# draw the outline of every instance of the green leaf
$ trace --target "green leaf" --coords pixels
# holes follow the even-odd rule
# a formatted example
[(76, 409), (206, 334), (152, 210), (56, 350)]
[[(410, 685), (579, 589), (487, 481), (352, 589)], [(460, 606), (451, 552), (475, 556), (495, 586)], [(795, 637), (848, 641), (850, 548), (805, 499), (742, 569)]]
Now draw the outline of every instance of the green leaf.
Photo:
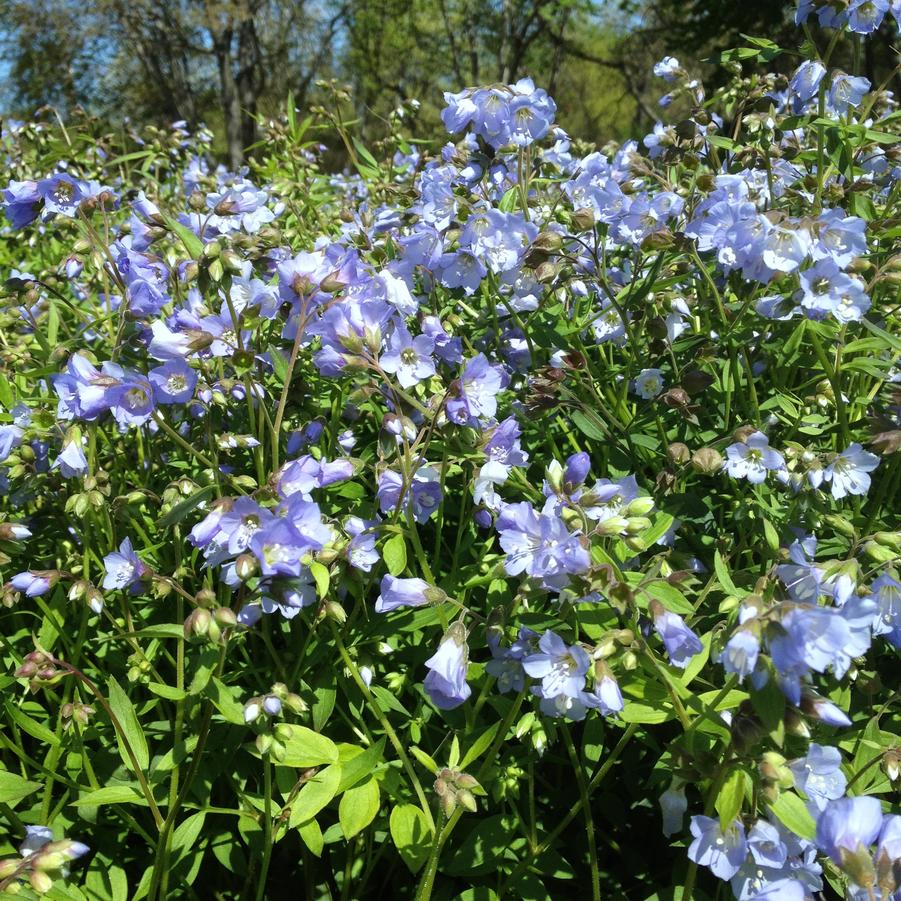
[(740, 597), (744, 594), (736, 587), (732, 579), (725, 561), (718, 549), (714, 556), (714, 567), (717, 578), (721, 586), (729, 593)]
[(7, 702), (6, 707), (7, 712), (16, 724), (25, 732), (40, 741), (51, 746), (56, 746), (60, 744), (59, 740), (55, 734), (45, 726), (34, 719), (19, 708), (11, 703)]
[(421, 809), (413, 804), (403, 804), (395, 807), (390, 814), (389, 823), (391, 837), (403, 861), (412, 872), (416, 873), (425, 863), (429, 855), (433, 834)]
[(801, 838), (813, 841), (816, 835), (816, 826), (804, 803), (799, 796), (791, 792), (782, 791), (775, 802), (770, 805), (772, 812), (784, 825)]
[(206, 688), (205, 695), (211, 700), (213, 704), (226, 721), (238, 725), (244, 725), (243, 705), (236, 698), (231, 689), (220, 680), (214, 676)]
[(317, 857), (321, 856), (324, 845), (323, 834), (316, 820), (313, 819), (298, 826), (298, 831), (302, 840), (312, 854)]
[(184, 858), (186, 853), (193, 850), (202, 832), (206, 817), (206, 811), (200, 811), (190, 816), (179, 824), (173, 833), (172, 842), (172, 865)]
[[(108, 682), (109, 705), (116, 717), (138, 765), (145, 772), (149, 766), (150, 757), (146, 738), (137, 716), (135, 709), (130, 699), (115, 679), (111, 677)], [(131, 769), (133, 765), (122, 736), (117, 728), (116, 734), (121, 756), (125, 765)]]
[(725, 831), (734, 821), (740, 812), (745, 796), (745, 788), (748, 781), (747, 773), (740, 767), (734, 767), (724, 781), (715, 801), (715, 808), (719, 815), (721, 831)]
[(380, 796), (378, 783), (373, 777), (361, 784), (348, 790), (342, 795), (339, 805), (339, 821), (346, 839), (352, 838), (369, 825), (377, 815), (380, 805)]
[(338, 749), (330, 739), (308, 728), (294, 724), (281, 724), (280, 731), (290, 732), (289, 737), (283, 743), (285, 747), (285, 754), (282, 760), (278, 761), (278, 765), (296, 767), (312, 767), (324, 764), (333, 764), (339, 761)]
[(191, 512), (215, 494), (216, 486), (211, 484), (201, 488), (177, 504), (157, 521), (157, 528), (167, 528), (181, 521)]
[(203, 254), (204, 246), (202, 241), (190, 229), (168, 216), (162, 214), (165, 223), (168, 229), (178, 236), (192, 258), (197, 259)]
[(153, 693), (168, 700), (175, 700), (173, 701), (183, 700), (188, 694), (182, 689), (159, 683), (151, 682), (146, 687)]
[(467, 750), (459, 764), (459, 769), (464, 770), (472, 763), (480, 758), (481, 755), (486, 751), (493, 741), (501, 724), (498, 722), (484, 730)]
[(452, 876), (472, 876), (481, 875), (499, 870), (504, 859), (509, 857), (518, 858), (525, 848), (526, 840), (519, 831), (516, 819), (511, 816), (493, 816), (479, 821), (450, 859), (442, 867), (442, 871)]
[(329, 570), (321, 563), (317, 561), (311, 561), (308, 565), (317, 587), (317, 594), (320, 599), (327, 597), (330, 581), (330, 577)]
[(103, 787), (83, 794), (73, 803), (77, 806), (86, 806), (97, 807), (116, 804), (136, 804), (146, 806), (146, 800), (144, 796), (137, 788), (127, 785), (116, 785)]
[(342, 771), (341, 779), (338, 789), (338, 793), (348, 790), (354, 786), (360, 781), (373, 773), (375, 769), (382, 761), (386, 740), (384, 737), (375, 744), (363, 751), (353, 746), (339, 746), (339, 751), (346, 747), (356, 752), (347, 758), (343, 755), (341, 761)]
[(297, 826), (312, 819), (336, 796), (341, 778), (342, 768), (340, 764), (333, 764), (317, 772), (301, 789), (291, 806), (289, 821), (290, 826)]
[(42, 787), (41, 783), (30, 781), (12, 772), (0, 771), (0, 803), (8, 804), (13, 807), (21, 800)]
[(378, 173), (379, 168), (379, 164), (373, 156), (358, 139), (353, 138), (353, 144), (358, 153), (363, 160)]
[(406, 569), (407, 563), (407, 555), (405, 538), (403, 534), (397, 533), (388, 539), (385, 543), (382, 549), (382, 554), (389, 572), (392, 576), (398, 576)]
[(440, 768), (434, 759), (421, 749), (413, 745), (410, 749), (410, 752), (422, 766), (434, 774), (437, 773)]
[(757, 690), (752, 688), (750, 692), (751, 703), (767, 732), (773, 732), (784, 722), (785, 702), (785, 697), (772, 676), (761, 689)]
[(588, 437), (596, 441), (607, 441), (607, 435), (596, 425), (580, 410), (571, 410), (570, 417), (580, 431)]
[(628, 723), (649, 724), (658, 724), (673, 719), (675, 715), (671, 707), (667, 709), (660, 705), (650, 706), (626, 699), (624, 708), (620, 715), (623, 720)]

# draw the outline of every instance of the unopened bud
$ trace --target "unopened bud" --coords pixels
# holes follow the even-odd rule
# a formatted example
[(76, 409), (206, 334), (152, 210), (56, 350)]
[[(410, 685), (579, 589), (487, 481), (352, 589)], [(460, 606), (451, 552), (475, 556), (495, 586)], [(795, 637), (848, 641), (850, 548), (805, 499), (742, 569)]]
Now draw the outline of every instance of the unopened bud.
[(718, 472), (722, 467), (723, 463), (723, 459), (719, 452), (712, 448), (707, 447), (699, 449), (692, 454), (691, 461), (692, 468), (697, 472), (708, 475)]

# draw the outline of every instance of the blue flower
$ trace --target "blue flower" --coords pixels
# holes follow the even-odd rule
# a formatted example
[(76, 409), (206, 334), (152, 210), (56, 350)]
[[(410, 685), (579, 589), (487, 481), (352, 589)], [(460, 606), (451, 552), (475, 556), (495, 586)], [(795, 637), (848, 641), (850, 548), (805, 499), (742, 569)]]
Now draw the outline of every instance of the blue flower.
[(442, 494), (439, 474), (433, 467), (426, 465), (418, 468), (414, 474), (410, 484), (405, 488), (402, 475), (389, 469), (378, 476), (378, 497), (380, 509), (383, 513), (389, 513), (395, 510), (403, 494), (403, 510), (411, 511), (416, 522), (421, 524), (427, 522), (430, 517), (436, 514), (442, 499)]
[(509, 380), (500, 366), (491, 365), (483, 353), (479, 353), (466, 363), (460, 379), (454, 383), (455, 392), (446, 403), (447, 416), (455, 423), (480, 428), (482, 420), (493, 419), (497, 410), (497, 396)]
[(833, 800), (829, 802), (817, 820), (816, 829), (816, 842), (819, 848), (838, 864), (842, 864), (842, 850), (854, 854), (861, 849), (867, 849), (876, 839), (882, 827), (883, 815), (880, 801), (876, 797), (859, 796)]
[(470, 696), (471, 690), (466, 681), (468, 661), (467, 633), (462, 623), (454, 622), (445, 634), (435, 654), (427, 660), (425, 665), (430, 671), (424, 681), (423, 685), (431, 700), (439, 709), (448, 710), (458, 707)]
[(382, 577), (380, 593), (375, 604), (375, 612), (383, 613), (404, 607), (419, 607), (429, 604), (429, 593), (436, 593), (435, 589), (422, 579), (416, 578), (398, 578), (388, 574)]
[(724, 648), (719, 658), (726, 672), (738, 675), (740, 680), (754, 672), (756, 667), (760, 650), (760, 643), (758, 637), (748, 629), (740, 628), (731, 637)]
[(10, 580), (10, 584), (14, 589), (23, 593), (28, 597), (34, 597), (46, 594), (58, 580), (59, 574), (55, 571), (27, 571), (18, 574)]
[(705, 816), (692, 816), (690, 828), (693, 839), (688, 851), (689, 859), (700, 865), (708, 867), (717, 877), (723, 880), (731, 879), (744, 863), (748, 850), (744, 827), (738, 819), (723, 832), (720, 827), (719, 819)]
[(82, 445), (82, 437), (76, 426), (72, 428), (71, 434), (67, 434), (61, 451), (51, 468), (58, 468), (63, 478), (72, 478), (85, 475), (88, 470), (88, 463)]
[(877, 608), (873, 623), (873, 635), (885, 635), (887, 640), (896, 648), (901, 648), (901, 584), (887, 573), (883, 573), (872, 583), (870, 597), (875, 601)]
[(154, 389), (154, 400), (160, 404), (183, 404), (192, 401), (198, 377), (196, 372), (186, 362), (178, 360), (169, 360), (162, 365), (151, 370), (148, 374), (148, 378)]
[(379, 362), (382, 369), (386, 372), (396, 374), (399, 383), (405, 390), (434, 375), (436, 371), (434, 362), (431, 356), (435, 345), (434, 339), (424, 333), (413, 338), (404, 325), (398, 324), (389, 339), (387, 349), (382, 355)]
[(833, 75), (828, 97), (829, 103), (834, 110), (841, 115), (847, 114), (852, 107), (856, 108), (871, 88), (871, 82), (863, 76), (851, 76), (841, 71)]
[(541, 580), (545, 587), (559, 590), (569, 583), (569, 575), (587, 571), (590, 565), (590, 558), (578, 535), (571, 532), (556, 514), (543, 511), (539, 514), (526, 502), (504, 505), (495, 525), (500, 533), (500, 545), (507, 555), (504, 564), (507, 574), (516, 575), (523, 573)]
[(824, 481), (831, 482), (831, 493), (834, 499), (839, 500), (849, 495), (864, 496), (869, 491), (871, 480), (869, 475), (879, 464), (879, 457), (866, 451), (857, 443), (853, 443), (827, 466), (823, 473)]
[(672, 665), (684, 669), (695, 655), (703, 651), (703, 645), (700, 639), (685, 623), (681, 616), (672, 612), (665, 610), (659, 602), (651, 601), (651, 610), (654, 629), (663, 642)]
[(35, 220), (40, 212), (39, 208), (42, 198), (38, 190), (37, 183), (33, 181), (19, 181), (11, 180), (6, 188), (2, 191), (4, 202), (4, 212), (9, 219), (14, 229), (21, 229)]
[(782, 454), (771, 448), (767, 436), (757, 430), (747, 437), (744, 442), (737, 442), (726, 448), (726, 460), (723, 466), (732, 478), (745, 478), (753, 484), (760, 484), (765, 480), (767, 472), (783, 469), (786, 463)]
[(147, 572), (147, 569), (134, 550), (130, 538), (125, 538), (120, 545), (118, 551), (107, 554), (104, 558), (105, 575), (101, 586), (107, 590), (122, 590), (136, 587)]
[(522, 661), (523, 670), (532, 678), (541, 679), (541, 687), (535, 691), (540, 698), (551, 699), (561, 694), (571, 698), (580, 698), (585, 685), (585, 679), (590, 663), (590, 659), (584, 649), (578, 645), (568, 646), (554, 631), (546, 631), (538, 643), (539, 650), (524, 657)]
[(796, 786), (807, 795), (816, 810), (821, 811), (832, 801), (839, 799), (844, 795), (847, 784), (847, 780), (841, 769), (842, 758), (839, 750), (834, 747), (824, 746), (811, 742), (806, 757), (790, 762), (789, 767), (794, 777)]
[(669, 837), (681, 831), (683, 826), (683, 819), (688, 807), (684, 785), (674, 778), (668, 789), (659, 797), (659, 803), (661, 810), (663, 835)]

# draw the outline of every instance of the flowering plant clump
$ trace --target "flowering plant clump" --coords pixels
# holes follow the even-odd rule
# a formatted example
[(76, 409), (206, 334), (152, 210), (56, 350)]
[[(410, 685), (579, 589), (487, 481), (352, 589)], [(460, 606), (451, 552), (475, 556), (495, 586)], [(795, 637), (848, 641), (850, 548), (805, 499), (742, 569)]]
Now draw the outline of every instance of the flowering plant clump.
[(313, 117), (300, 122), (291, 102), (247, 169), (232, 173), (209, 162), (207, 132), (94, 133), (95, 124), (4, 123), (0, 291), (0, 560), (3, 604), (2, 891), (78, 899), (249, 897), (432, 898), (658, 897), (763, 899), (901, 899), (901, 697), (901, 525), (896, 498), (901, 477), (901, 164), (897, 102), (887, 88), (837, 68), (832, 55), (901, 14), (897, 2), (800, 2), (796, 19), (808, 36), (791, 77), (756, 74), (741, 64), (799, 55), (760, 39), (722, 55), (731, 79), (711, 95), (670, 55), (655, 66), (667, 108), (687, 104), (691, 115), (626, 145), (581, 153), (557, 122), (555, 101), (529, 79), (446, 94), (447, 143), (431, 154), (392, 133), (381, 161), (338, 124), (356, 173), (326, 172)]

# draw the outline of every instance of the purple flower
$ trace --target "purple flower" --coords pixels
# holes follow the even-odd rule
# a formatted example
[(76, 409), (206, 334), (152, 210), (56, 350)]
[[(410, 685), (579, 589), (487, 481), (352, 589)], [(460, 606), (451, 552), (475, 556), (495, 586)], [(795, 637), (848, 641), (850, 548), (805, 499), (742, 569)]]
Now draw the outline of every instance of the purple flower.
[(438, 317), (434, 316), (424, 316), (422, 323), (422, 333), (429, 336), (434, 341), (434, 352), (443, 362), (453, 365), (461, 363), (463, 359), (462, 352), (462, 342), (460, 338), (453, 338), (448, 335)]
[(867, 78), (860, 76), (853, 76), (840, 72), (834, 73), (828, 96), (829, 103), (834, 110), (841, 115), (848, 113), (851, 108), (856, 108), (871, 88), (871, 83)]
[(251, 627), (260, 616), (253, 611), (270, 614), (277, 610), (285, 619), (293, 619), (300, 610), (315, 603), (317, 599), (316, 588), (309, 570), (303, 566), (298, 577), (285, 579), (280, 578), (273, 581), (264, 587), (260, 607), (241, 608), (250, 610), (247, 620), (239, 616), (239, 621)]
[(88, 463), (82, 445), (81, 433), (74, 427), (73, 435), (66, 437), (61, 451), (51, 468), (59, 468), (61, 475), (65, 478), (72, 478), (85, 475), (88, 470)]
[(16, 424), (9, 424), (5, 425), (0, 425), (0, 462), (4, 461), (8, 458), (12, 451), (21, 445), (24, 434), (23, 428)]
[(744, 862), (748, 849), (743, 825), (737, 820), (723, 832), (720, 827), (719, 819), (705, 816), (693, 816), (690, 825), (691, 834), (694, 838), (688, 850), (688, 858), (701, 866), (706, 866), (720, 879), (727, 880), (736, 874)]
[(79, 204), (88, 196), (89, 192), (87, 184), (64, 173), (57, 173), (47, 178), (40, 180), (37, 184), (37, 192), (44, 201), (44, 207), (45, 215), (49, 213), (57, 213), (69, 218), (75, 218)]
[(783, 455), (769, 447), (769, 440), (766, 435), (758, 431), (748, 436), (745, 441), (732, 444), (726, 450), (726, 460), (724, 467), (730, 476), (737, 479), (745, 478), (753, 484), (760, 484), (765, 480), (767, 472), (784, 468), (785, 463)]
[(590, 662), (589, 656), (580, 645), (568, 646), (554, 631), (546, 631), (538, 643), (539, 650), (523, 658), (522, 667), (531, 678), (541, 679), (541, 687), (535, 691), (541, 698), (550, 699), (562, 694), (570, 698), (579, 698), (583, 691)]
[(684, 816), (688, 807), (684, 786), (674, 779), (670, 786), (659, 798), (659, 803), (661, 810), (663, 834), (668, 838), (682, 830)]
[(882, 573), (872, 584), (870, 597), (876, 602), (877, 610), (873, 623), (873, 635), (885, 635), (887, 640), (896, 648), (901, 648), (901, 584), (886, 573)]
[(439, 709), (448, 710), (458, 707), (470, 696), (471, 690), (466, 681), (468, 662), (467, 632), (462, 622), (455, 622), (447, 630), (435, 654), (426, 661), (425, 665), (430, 671), (424, 681), (424, 687), (431, 700)]
[(859, 796), (836, 799), (829, 802), (817, 820), (816, 831), (816, 842), (819, 848), (838, 864), (842, 864), (842, 850), (853, 854), (861, 848), (866, 849), (875, 841), (882, 827), (883, 817), (881, 803), (876, 797)]
[(395, 328), (388, 342), (388, 347), (380, 359), (380, 365), (385, 372), (396, 374), (399, 383), (404, 389), (409, 388), (421, 381), (435, 375), (435, 365), (431, 355), (434, 349), (434, 340), (425, 333), (413, 338), (405, 327), (399, 324)]
[(763, 819), (757, 819), (747, 836), (748, 846), (753, 859), (759, 866), (777, 868), (782, 867), (787, 860), (788, 850), (781, 838), (779, 830), (771, 823)]
[(831, 493), (834, 499), (838, 500), (850, 495), (864, 496), (869, 491), (871, 480), (869, 475), (879, 464), (879, 458), (874, 454), (864, 451), (860, 444), (854, 442), (825, 468), (823, 475), (824, 481), (831, 481)]
[(14, 229), (21, 229), (35, 220), (39, 212), (38, 206), (42, 200), (35, 181), (19, 181), (11, 180), (8, 185), (3, 191), (4, 211)]
[(439, 590), (434, 588), (420, 578), (398, 578), (386, 573), (381, 582), (380, 594), (375, 604), (375, 612), (383, 613), (404, 607), (420, 607), (430, 603), (430, 595), (439, 594)]
[(411, 511), (416, 522), (422, 524), (436, 513), (442, 499), (439, 473), (433, 467), (426, 465), (418, 468), (414, 474), (410, 485), (404, 490), (404, 480), (401, 474), (388, 469), (378, 476), (378, 498), (381, 512), (388, 513), (394, 511), (398, 505), (403, 490), (403, 510)]
[(104, 559), (105, 576), (101, 586), (107, 590), (117, 590), (130, 588), (137, 585), (146, 573), (147, 568), (136, 554), (129, 538), (125, 538), (120, 545), (118, 551), (107, 554)]
[(52, 571), (25, 571), (14, 576), (10, 581), (11, 586), (16, 590), (23, 593), (28, 597), (32, 597), (44, 595), (51, 589), (58, 579), (58, 574)]
[(845, 792), (847, 781), (841, 767), (842, 760), (840, 751), (836, 748), (811, 742), (806, 757), (790, 762), (789, 767), (795, 779), (795, 786), (805, 793), (818, 811), (822, 811), (829, 803), (842, 797)]
[(301, 559), (312, 550), (310, 546), (288, 521), (278, 518), (268, 522), (253, 534), (248, 548), (259, 561), (260, 571), (264, 576), (300, 576), (304, 568)]
[(758, 637), (752, 632), (747, 629), (739, 628), (728, 641), (720, 656), (720, 660), (726, 672), (738, 675), (740, 681), (755, 670), (760, 650), (760, 643)]
[(570, 574), (585, 572), (590, 567), (590, 558), (578, 535), (570, 532), (563, 520), (552, 512), (537, 512), (526, 502), (504, 505), (498, 518), (496, 525), (500, 535), (500, 545), (506, 553), (505, 568), (508, 574), (515, 575), (523, 573), (541, 580), (545, 587), (559, 589), (568, 585)]
[(653, 399), (659, 395), (663, 389), (664, 383), (661, 370), (657, 369), (644, 369), (638, 375), (633, 383), (633, 391), (641, 398), (647, 400)]
[(651, 608), (654, 629), (663, 642), (672, 665), (684, 669), (695, 655), (703, 651), (703, 644), (696, 634), (687, 626), (681, 616), (666, 610), (657, 601), (652, 601)]
[(162, 365), (151, 370), (148, 374), (148, 378), (154, 389), (154, 398), (158, 404), (184, 404), (192, 400), (198, 377), (196, 372), (186, 362), (179, 360), (169, 360)]

